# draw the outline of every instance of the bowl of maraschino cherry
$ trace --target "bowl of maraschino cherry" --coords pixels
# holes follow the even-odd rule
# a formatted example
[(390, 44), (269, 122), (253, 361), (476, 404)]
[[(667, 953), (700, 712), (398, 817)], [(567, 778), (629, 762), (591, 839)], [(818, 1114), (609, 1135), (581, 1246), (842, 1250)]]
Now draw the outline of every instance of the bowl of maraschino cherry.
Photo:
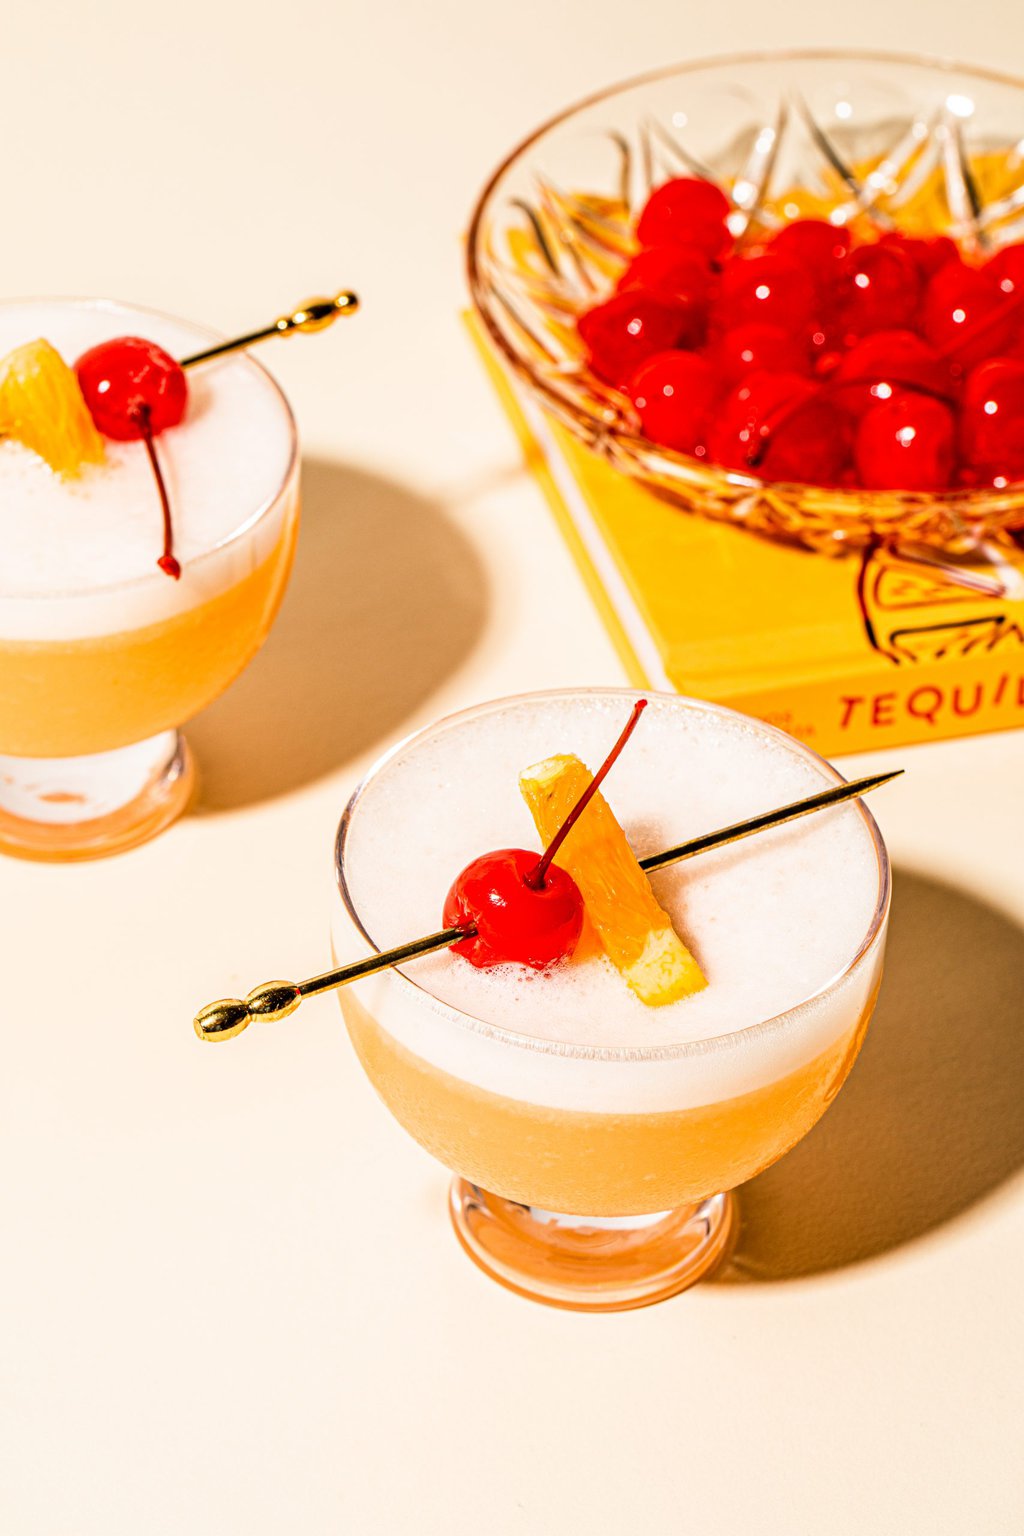
[(836, 552), (885, 539), (922, 540), (956, 550), (1024, 528), (1024, 159), (1018, 149), (1024, 85), (958, 67), (868, 56), (778, 55), (691, 65), (627, 83), (564, 113), (525, 142), (493, 176), (476, 210), (470, 233), (469, 277), (478, 316), (506, 361), (548, 412), (624, 472), (646, 481), (691, 510)]

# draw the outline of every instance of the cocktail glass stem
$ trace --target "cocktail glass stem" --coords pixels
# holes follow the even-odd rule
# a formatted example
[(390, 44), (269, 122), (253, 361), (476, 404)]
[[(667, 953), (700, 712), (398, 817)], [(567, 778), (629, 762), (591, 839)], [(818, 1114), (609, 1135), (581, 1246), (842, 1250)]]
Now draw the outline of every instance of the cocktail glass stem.
[(704, 1278), (728, 1256), (736, 1229), (735, 1201), (731, 1193), (716, 1194), (694, 1204), (654, 1214), (617, 1217), (577, 1216), (543, 1210), (496, 1196), (457, 1176), (451, 1184), (450, 1212), (455, 1231), (465, 1250), (486, 1273), (519, 1295), (565, 1309), (598, 1312), (628, 1310), (666, 1299)]
[(0, 755), (0, 852), (43, 861), (93, 858), (142, 843), (175, 819), (186, 809), (194, 790), (195, 772), (192, 757), (181, 734), (169, 729), (140, 742), (105, 752), (62, 758), (40, 758)]

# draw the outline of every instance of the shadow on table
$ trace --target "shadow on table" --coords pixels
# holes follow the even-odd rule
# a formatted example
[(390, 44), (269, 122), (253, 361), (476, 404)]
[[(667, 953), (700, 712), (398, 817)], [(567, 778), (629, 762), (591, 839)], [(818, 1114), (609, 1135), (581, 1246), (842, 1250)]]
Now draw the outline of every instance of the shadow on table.
[(925, 1233), (965, 1211), (1024, 1166), (1024, 931), (1006, 916), (965, 893), (912, 873), (896, 872), (886, 974), (877, 1011), (858, 1062), (846, 1086), (817, 1127), (784, 1159), (743, 1188), (740, 1196), (741, 1236), (732, 1262), (719, 1278), (724, 1283), (785, 1280), (840, 1268), (880, 1254)]
[(280, 613), (264, 649), (228, 692), (187, 727), (201, 766), (202, 811), (216, 811), (266, 800), (312, 781), (398, 731), (410, 714), (469, 654), (485, 625), (487, 580), (475, 550), (435, 504), (403, 486), (349, 466), (314, 460), (303, 465), (303, 520), (294, 572)]

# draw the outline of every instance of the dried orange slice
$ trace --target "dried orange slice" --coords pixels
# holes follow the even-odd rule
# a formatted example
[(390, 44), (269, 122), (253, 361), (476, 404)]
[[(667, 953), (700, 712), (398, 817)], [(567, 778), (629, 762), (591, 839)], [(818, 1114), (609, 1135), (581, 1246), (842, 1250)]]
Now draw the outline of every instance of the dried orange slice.
[[(702, 990), (707, 984), (699, 965), (675, 931), (668, 915), (661, 907), (616, 818), (601, 793), (597, 792), (557, 853), (555, 861), (573, 877), (581, 893), (586, 911), (603, 949), (633, 991), (648, 1005), (662, 1005)], [(590, 782), (593, 775), (576, 756), (558, 754), (522, 772), (519, 786), (543, 843), (548, 845)]]
[(40, 456), (57, 474), (75, 476), (85, 463), (100, 463), (104, 457), (103, 441), (91, 418), (75, 374), (52, 345), (41, 339), (21, 345), (0, 360), (0, 435), (15, 439)]

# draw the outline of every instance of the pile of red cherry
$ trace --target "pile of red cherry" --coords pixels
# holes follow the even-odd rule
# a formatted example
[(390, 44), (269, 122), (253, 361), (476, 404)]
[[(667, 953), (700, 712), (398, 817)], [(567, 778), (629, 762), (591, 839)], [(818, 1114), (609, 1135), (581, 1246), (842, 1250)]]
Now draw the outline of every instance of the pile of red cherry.
[(655, 189), (639, 217), (635, 234), (640, 248), (619, 279), (615, 295), (579, 316), (578, 328), (592, 372), (630, 397), (643, 435), (655, 444), (766, 479), (855, 488), (933, 491), (959, 486), (1001, 486), (1024, 477), (1024, 243), (1009, 245), (979, 264), (968, 264), (949, 237), (909, 237), (893, 231), (856, 243), (849, 229), (813, 218), (797, 219), (755, 244), (736, 247), (727, 226), (728, 199), (708, 181), (680, 177)]

